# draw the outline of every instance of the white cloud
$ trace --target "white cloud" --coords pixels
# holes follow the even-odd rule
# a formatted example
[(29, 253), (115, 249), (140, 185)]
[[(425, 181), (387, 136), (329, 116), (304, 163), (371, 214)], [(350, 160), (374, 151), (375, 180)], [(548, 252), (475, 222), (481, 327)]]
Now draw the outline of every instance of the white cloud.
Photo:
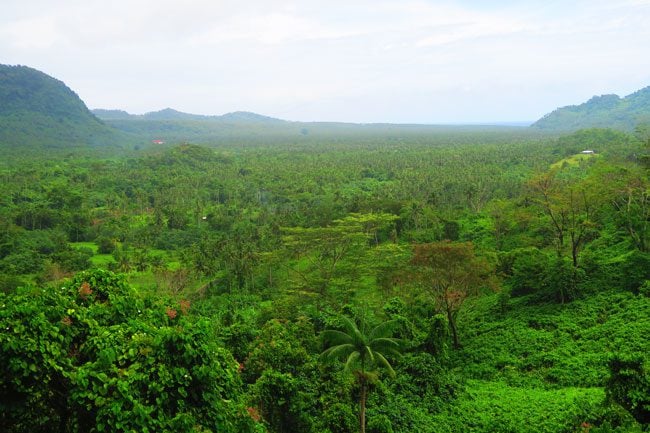
[(1, 34), (3, 34), (5, 40), (11, 47), (22, 50), (26, 50), (37, 49), (37, 50), (48, 49), (65, 41), (65, 37), (59, 27), (57, 20), (54, 17), (43, 16), (39, 17), (25, 19), (10, 23), (3, 28)]
[(242, 109), (299, 119), (370, 121), (448, 121), (533, 118), (562, 103), (577, 103), (595, 93), (627, 93), (650, 83), (650, 59), (643, 55), (650, 44), (650, 0), (482, 2), (480, 8), (470, 1), (379, 0), (281, 0), (257, 0), (246, 2), (203, 0), (140, 0), (86, 1), (4, 0), (0, 22), (0, 57), (3, 62), (32, 65), (63, 80), (81, 95), (91, 107), (118, 107), (137, 112), (149, 111), (168, 106), (209, 114)]
[(237, 16), (225, 24), (219, 23), (204, 31), (191, 37), (190, 42), (194, 44), (218, 44), (238, 40), (250, 40), (265, 44), (278, 44), (319, 39), (334, 39), (354, 36), (359, 33), (352, 30), (339, 29), (322, 24), (316, 21), (295, 15), (280, 13), (272, 13), (267, 15)]

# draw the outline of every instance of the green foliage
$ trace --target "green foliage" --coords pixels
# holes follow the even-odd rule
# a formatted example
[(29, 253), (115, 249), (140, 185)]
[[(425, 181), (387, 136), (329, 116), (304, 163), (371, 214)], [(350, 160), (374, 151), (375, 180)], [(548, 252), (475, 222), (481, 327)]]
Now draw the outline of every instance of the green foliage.
[(585, 278), (583, 269), (574, 267), (569, 258), (556, 258), (551, 261), (549, 269), (545, 273), (545, 283), (546, 294), (551, 296), (555, 300), (563, 303), (575, 299), (578, 295), (578, 289), (581, 282)]
[(440, 360), (445, 360), (449, 354), (450, 338), (449, 325), (444, 315), (440, 314), (435, 314), (429, 321), (428, 325), (429, 325), (423, 345), (424, 349), (430, 354)]
[(630, 145), (632, 138), (629, 134), (614, 129), (600, 128), (591, 128), (587, 129), (581, 129), (571, 134), (563, 136), (558, 139), (556, 151), (564, 157), (577, 154), (584, 150), (592, 150), (600, 154), (612, 154), (617, 151)]
[(644, 363), (648, 360), (639, 355), (626, 354), (622, 356), (614, 356), (609, 363), (609, 367), (611, 374), (606, 386), (606, 391), (608, 399), (613, 402), (618, 403), (631, 413), (638, 422), (644, 425), (650, 424), (650, 377)]
[(314, 368), (309, 362), (310, 354), (303, 345), (301, 334), (309, 334), (313, 336), (314, 332), (309, 323), (304, 321), (295, 323), (276, 320), (271, 320), (262, 327), (253, 344), (244, 365), (244, 378), (251, 383), (257, 380), (265, 370), (273, 370), (284, 373), (290, 373), (297, 376), (305, 369)]
[(517, 296), (532, 294), (540, 291), (544, 288), (545, 277), (550, 266), (551, 258), (545, 253), (536, 248), (528, 248), (514, 250), (500, 255), (500, 270), (508, 277), (507, 280), (511, 289), (511, 296)]
[(559, 390), (547, 390), (528, 387), (524, 388), (513, 387), (498, 383), (488, 383), (472, 380), (468, 385), (467, 391), (443, 412), (432, 417), (430, 431), (445, 432), (521, 432), (530, 431), (551, 433), (580, 431), (582, 423), (593, 421), (600, 412), (600, 405), (603, 399), (603, 393), (601, 389), (579, 388), (566, 388)]
[(88, 248), (83, 248), (77, 249), (71, 248), (51, 256), (53, 260), (61, 266), (64, 271), (72, 272), (84, 270), (90, 267), (90, 259), (93, 255), (93, 251)]
[(97, 246), (98, 247), (97, 252), (100, 254), (112, 254), (116, 246), (115, 241), (107, 237), (103, 236), (96, 240)]
[(414, 245), (414, 253), (411, 263), (415, 266), (414, 274), (426, 294), (434, 300), (439, 311), (445, 314), (450, 328), (454, 346), (458, 348), (460, 344), (456, 322), (456, 317), (467, 299), (478, 294), (480, 288), (489, 287), (492, 283), (492, 270), (489, 263), (475, 255), (473, 243), (454, 243), (447, 241), (442, 242)]
[(449, 370), (449, 364), (443, 359), (437, 358), (428, 353), (422, 352), (406, 353), (400, 361), (399, 368), (399, 373), (393, 385), (397, 394), (406, 397), (411, 401), (420, 401), (420, 406), (432, 413), (440, 412), (461, 393), (463, 388), (458, 376)]
[(650, 253), (645, 253), (638, 251), (634, 251), (626, 255), (624, 259), (619, 261), (617, 266), (614, 269), (614, 280), (620, 288), (634, 291), (638, 291), (643, 284), (650, 279)]
[(266, 369), (251, 388), (251, 392), (257, 404), (259, 411), (263, 418), (275, 432), (287, 432), (310, 431), (312, 422), (309, 412), (313, 396), (309, 394), (307, 384), (300, 378), (296, 377), (290, 373), (281, 373), (272, 369)]
[(320, 431), (324, 433), (350, 433), (356, 431), (358, 420), (352, 408), (348, 404), (337, 402), (327, 408), (327, 410), (318, 423), (320, 427), (315, 431)]
[(247, 358), (241, 366), (243, 378), (249, 383), (249, 399), (262, 418), (273, 432), (312, 431), (315, 391), (314, 387), (316, 366), (313, 354), (305, 348), (314, 338), (314, 331), (309, 322), (302, 318), (295, 322), (272, 320), (266, 323), (250, 346), (251, 348)]
[(192, 320), (179, 308), (157, 304), (146, 298), (139, 298), (121, 277), (106, 271), (97, 271), (77, 274), (65, 287), (2, 296), (1, 325), (4, 330), (0, 340), (2, 364), (7, 366), (3, 374), (1, 393), (3, 431), (150, 431), (179, 430), (252, 431), (252, 423), (240, 403), (241, 387), (234, 360), (228, 351), (216, 345), (211, 336), (213, 329), (208, 320)]
[(463, 377), (485, 380), (500, 380), (517, 387), (603, 387), (609, 374), (608, 353), (621, 353), (626, 354), (647, 352), (649, 348), (646, 336), (650, 330), (648, 320), (641, 319), (650, 315), (650, 305), (645, 297), (617, 291), (604, 291), (564, 305), (553, 303), (540, 305), (529, 297), (513, 298), (506, 313), (497, 315), (491, 314), (498, 308), (496, 295), (473, 301), (471, 307), (464, 310), (465, 343), (461, 351), (451, 353), (451, 363), (461, 368)]

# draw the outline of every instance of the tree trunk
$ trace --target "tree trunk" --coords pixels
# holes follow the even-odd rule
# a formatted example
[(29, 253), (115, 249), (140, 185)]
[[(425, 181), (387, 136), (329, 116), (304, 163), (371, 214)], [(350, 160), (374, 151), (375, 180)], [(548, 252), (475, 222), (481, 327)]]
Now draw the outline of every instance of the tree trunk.
[(360, 429), (361, 433), (365, 433), (365, 417), (366, 407), (367, 389), (365, 379), (366, 378), (362, 378), (361, 383), (360, 409), (360, 415), (359, 413), (360, 423)]
[(457, 330), (454, 318), (451, 310), (447, 309), (447, 315), (448, 321), (452, 335), (453, 343), (454, 348), (456, 349), (460, 348), (460, 344)]
[(572, 263), (574, 268), (577, 268), (578, 266), (578, 245), (577, 243), (573, 243), (572, 246)]

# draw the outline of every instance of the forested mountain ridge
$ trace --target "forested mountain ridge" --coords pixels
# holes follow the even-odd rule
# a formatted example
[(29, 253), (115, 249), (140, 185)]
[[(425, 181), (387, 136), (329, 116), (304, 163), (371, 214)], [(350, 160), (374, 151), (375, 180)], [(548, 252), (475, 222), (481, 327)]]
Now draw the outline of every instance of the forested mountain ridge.
[(630, 131), (640, 122), (647, 122), (650, 118), (650, 85), (623, 98), (613, 94), (594, 96), (586, 102), (579, 105), (572, 105), (559, 108), (547, 114), (530, 126), (533, 128), (557, 131), (568, 131), (594, 127), (607, 128), (612, 128)]
[(288, 121), (245, 111), (237, 111), (214, 116), (185, 113), (169, 108), (140, 115), (133, 115), (123, 110), (89, 109), (76, 93), (60, 81), (38, 70), (24, 66), (0, 65), (0, 147), (12, 150), (7, 155), (16, 157), (27, 152), (40, 152), (46, 148), (50, 154), (54, 150), (67, 152), (71, 148), (112, 153), (132, 148), (140, 149), (156, 139), (169, 143), (189, 142), (213, 146), (217, 143), (234, 142), (258, 142), (282, 144), (288, 142), (340, 141), (343, 136), (369, 142), (387, 139), (397, 142), (407, 139), (426, 140), (430, 134), (454, 134), (454, 142), (460, 135), (473, 139), (480, 134), (497, 135), (506, 129), (529, 136), (535, 133), (522, 127), (426, 125), (410, 124), (360, 124), (337, 122), (302, 122)]
[(161, 110), (138, 115), (131, 114), (123, 110), (118, 110), (96, 109), (91, 110), (94, 115), (103, 120), (163, 120), (167, 121), (180, 120), (209, 121), (222, 122), (284, 122), (283, 120), (250, 112), (242, 111), (231, 112), (221, 115), (202, 115), (186, 113), (169, 108), (166, 108)]
[(0, 96), (2, 103), (0, 107), (0, 113), (5, 114), (21, 111), (37, 112), (54, 116), (67, 117), (82, 120), (91, 120), (97, 122), (97, 118), (89, 111), (79, 96), (62, 82), (35, 69), (25, 66), (19, 66), (0, 65)]
[(91, 113), (79, 96), (62, 82), (38, 70), (25, 66), (0, 65), (0, 146), (14, 149), (21, 148), (58, 148), (78, 146), (115, 144), (120, 134), (106, 125)]

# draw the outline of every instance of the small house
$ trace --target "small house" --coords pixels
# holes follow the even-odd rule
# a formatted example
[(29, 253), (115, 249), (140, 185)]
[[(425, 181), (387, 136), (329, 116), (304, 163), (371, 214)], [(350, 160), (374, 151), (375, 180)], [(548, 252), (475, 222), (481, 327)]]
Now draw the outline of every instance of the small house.
[(584, 150), (579, 153), (583, 154), (594, 154), (596, 153), (592, 150)]

